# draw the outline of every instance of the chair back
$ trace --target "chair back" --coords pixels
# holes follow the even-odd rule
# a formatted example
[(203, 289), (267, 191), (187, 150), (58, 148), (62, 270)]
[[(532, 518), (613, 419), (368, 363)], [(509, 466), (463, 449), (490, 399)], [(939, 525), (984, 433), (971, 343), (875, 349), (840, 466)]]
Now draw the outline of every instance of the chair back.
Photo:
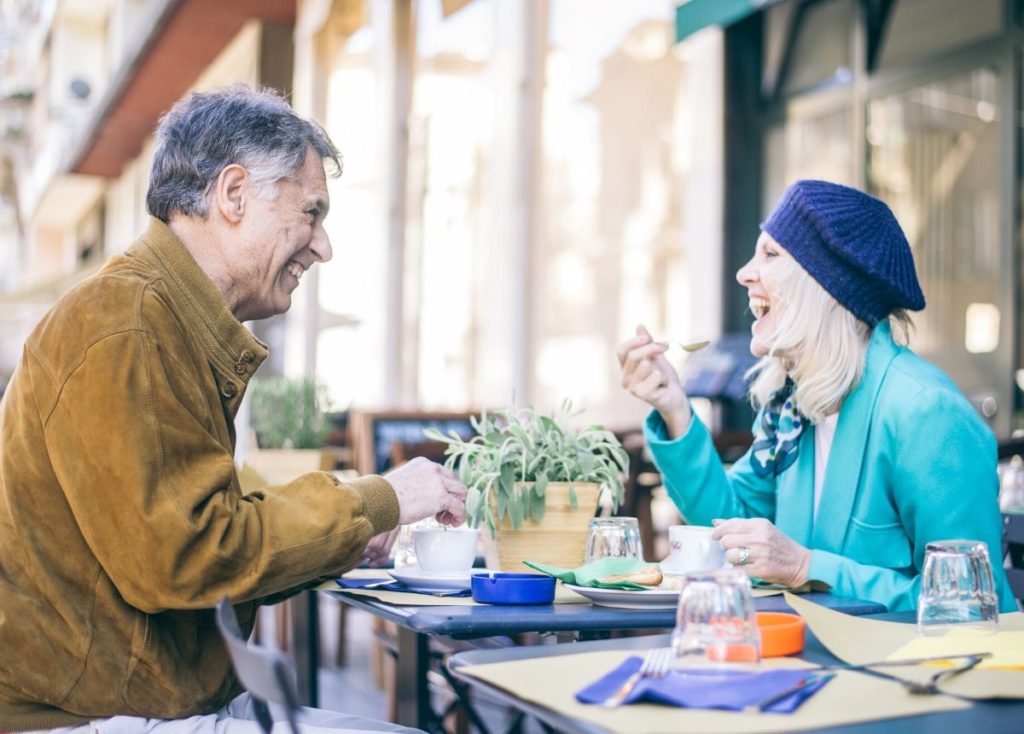
[(297, 708), (296, 677), (294, 665), (288, 657), (278, 651), (249, 643), (242, 634), (234, 609), (229, 600), (225, 597), (216, 606), (216, 623), (227, 648), (238, 679), (254, 700), (257, 719), (264, 731), (269, 733), (273, 723), (266, 705), (267, 700), (283, 706), (293, 734), (298, 734), (295, 715)]
[(1003, 548), (1006, 574), (1013, 593), (1016, 598), (1024, 603), (1024, 514), (1006, 513), (1003, 516)]

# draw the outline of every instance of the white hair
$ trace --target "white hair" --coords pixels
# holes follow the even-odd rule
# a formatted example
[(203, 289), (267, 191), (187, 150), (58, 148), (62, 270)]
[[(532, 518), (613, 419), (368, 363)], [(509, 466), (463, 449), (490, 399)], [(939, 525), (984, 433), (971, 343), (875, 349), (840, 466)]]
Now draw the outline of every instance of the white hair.
[[(770, 350), (746, 374), (753, 379), (749, 392), (752, 403), (757, 409), (765, 405), (790, 377), (795, 383), (794, 401), (799, 411), (814, 424), (839, 410), (843, 401), (859, 382), (863, 371), (868, 345), (873, 328), (854, 316), (805, 271), (796, 260), (792, 258), (790, 271), (784, 271), (775, 286), (772, 309), (776, 317), (776, 328), (766, 338)], [(912, 324), (906, 310), (898, 309), (888, 316), (900, 343), (907, 344)]]

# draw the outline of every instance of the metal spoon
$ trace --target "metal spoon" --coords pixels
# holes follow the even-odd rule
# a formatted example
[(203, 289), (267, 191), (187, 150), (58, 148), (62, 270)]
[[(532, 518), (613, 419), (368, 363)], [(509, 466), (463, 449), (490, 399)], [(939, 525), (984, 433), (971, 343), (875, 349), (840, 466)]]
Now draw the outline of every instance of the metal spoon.
[(678, 342), (674, 342), (683, 348), (683, 350), (690, 353), (698, 351), (708, 346), (710, 342), (706, 340), (685, 344)]

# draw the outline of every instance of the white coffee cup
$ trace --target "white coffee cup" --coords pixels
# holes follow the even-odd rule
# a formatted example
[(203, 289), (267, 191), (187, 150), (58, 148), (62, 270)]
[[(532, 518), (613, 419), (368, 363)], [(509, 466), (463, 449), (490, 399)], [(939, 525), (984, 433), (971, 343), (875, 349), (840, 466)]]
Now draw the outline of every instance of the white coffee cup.
[(413, 545), (418, 563), (422, 570), (431, 573), (451, 573), (468, 572), (472, 567), (476, 557), (478, 534), (477, 529), (465, 528), (424, 527), (413, 529)]
[(725, 565), (725, 554), (718, 541), (711, 537), (712, 527), (686, 525), (676, 525), (669, 528), (669, 538), (670, 554), (663, 565), (669, 573), (678, 574), (719, 569)]

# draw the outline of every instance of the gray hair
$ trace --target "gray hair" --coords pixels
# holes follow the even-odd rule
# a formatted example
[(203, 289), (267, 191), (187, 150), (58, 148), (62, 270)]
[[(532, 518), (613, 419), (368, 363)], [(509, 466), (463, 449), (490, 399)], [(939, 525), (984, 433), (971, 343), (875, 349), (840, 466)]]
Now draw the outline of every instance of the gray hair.
[(208, 194), (223, 169), (233, 163), (246, 167), (260, 196), (276, 198), (276, 182), (294, 178), (305, 161), (309, 146), (313, 148), (329, 166), (328, 173), (333, 176), (340, 175), (342, 168), (341, 156), (323, 129), (314, 122), (299, 117), (283, 98), (273, 90), (236, 86), (207, 92), (195, 92), (179, 101), (161, 120), (156, 132), (156, 145), (146, 199), (147, 212), (167, 223), (174, 213), (205, 218), (208, 213)]
[[(792, 260), (792, 269), (780, 278), (775, 296), (778, 320), (774, 332), (766, 338), (771, 349), (747, 374), (753, 378), (749, 397), (756, 408), (765, 405), (790, 376), (795, 383), (794, 403), (813, 424), (840, 409), (843, 401), (859, 382), (862, 374), (872, 329), (843, 306), (803, 269), (796, 260)], [(907, 344), (912, 323), (906, 311), (898, 308), (888, 316), (899, 342)]]

